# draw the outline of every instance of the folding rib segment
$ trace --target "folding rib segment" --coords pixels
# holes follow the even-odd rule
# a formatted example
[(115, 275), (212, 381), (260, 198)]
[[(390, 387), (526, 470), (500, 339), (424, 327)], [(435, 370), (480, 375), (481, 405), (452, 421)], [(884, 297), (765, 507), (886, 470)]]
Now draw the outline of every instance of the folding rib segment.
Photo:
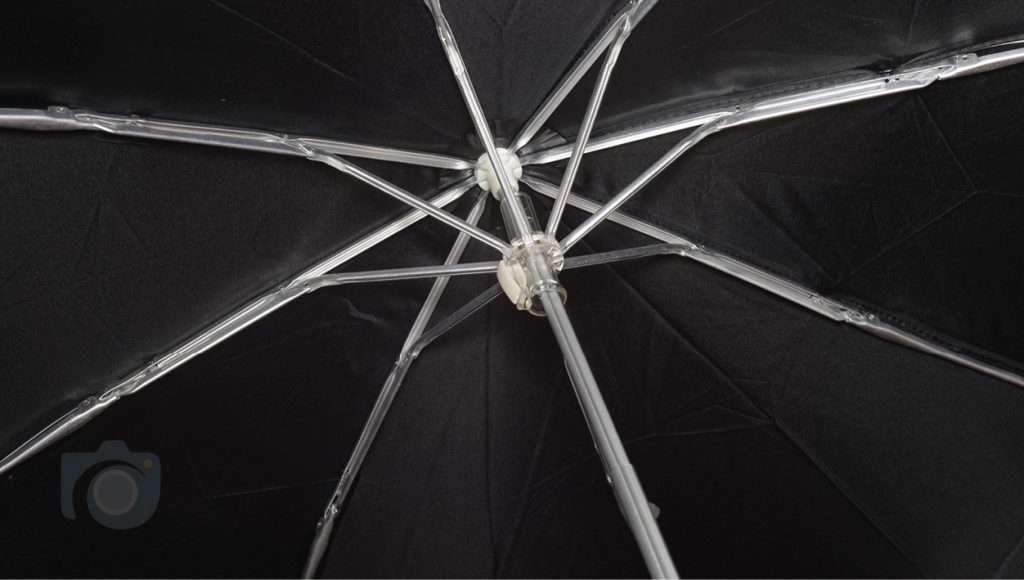
[(497, 272), (498, 266), (497, 262), (477, 262), (464, 264), (448, 264), (437, 266), (432, 266), (379, 270), (360, 272), (346, 272), (334, 274), (327, 274), (306, 280), (300, 286), (307, 292), (326, 287), (360, 283), (389, 282), (407, 280), (456, 276), (478, 274), (492, 274)]
[(666, 153), (597, 211), (588, 218), (560, 242), (561, 249), (566, 252), (570, 249), (612, 213), (616, 211), (634, 195), (683, 154), (706, 137), (724, 128), (730, 119), (740, 119), (736, 117), (721, 117), (710, 122), (695, 130)]
[[(585, 152), (597, 151), (704, 125), (718, 118), (742, 114), (744, 119), (728, 123), (735, 126), (852, 102), (922, 89), (935, 81), (975, 74), (1024, 62), (1024, 49), (1021, 42), (1014, 42), (965, 53), (924, 64), (914, 63), (900, 70), (882, 75), (871, 76), (865, 72), (860, 80), (837, 83), (829, 87), (806, 91), (796, 91), (783, 96), (773, 96), (732, 108), (713, 108), (677, 116), (661, 116), (656, 120), (593, 137), (585, 148)], [(573, 142), (537, 151), (526, 146), (519, 157), (522, 165), (549, 164), (569, 158), (574, 148)]]
[(606, 57), (594, 88), (583, 119), (576, 137), (576, 141), (561, 183), (559, 195), (555, 201), (544, 233), (551, 238), (555, 235), (566, 203), (566, 199), (574, 181), (581, 163), (584, 151), (594, 125), (601, 102), (610, 80), (611, 74), (623, 46), (631, 30), (629, 17), (630, 12), (620, 17), (621, 22), (614, 43), (609, 47)]
[(601, 53), (616, 39), (623, 23), (633, 29), (654, 6), (658, 0), (631, 0), (602, 32), (591, 46), (584, 52), (515, 137), (510, 150), (518, 151), (526, 146), (597, 60)]
[[(326, 551), (338, 512), (345, 501), (382, 424), (412, 362), (419, 354), (418, 344), (429, 321), (450, 279), (447, 275), (436, 279), (408, 334), (397, 359), (371, 411), (324, 512), (317, 524), (315, 535), (303, 572), (303, 578), (313, 578)], [(444, 263), (449, 268), (457, 265), (463, 254), (469, 240), (468, 234), (460, 233)], [(467, 217), (467, 223), (475, 226), (479, 221), (489, 196), (484, 192)]]
[(0, 127), (18, 129), (55, 131), (90, 130), (141, 138), (216, 146), (292, 156), (307, 156), (310, 149), (325, 153), (452, 170), (465, 170), (474, 168), (473, 162), (446, 155), (334, 140), (325, 138), (287, 135), (253, 129), (99, 113), (85, 110), (76, 110), (55, 106), (44, 110), (0, 108)]
[[(512, 179), (498, 151), (486, 117), (478, 98), (449, 24), (442, 11), (439, 0), (425, 0), (435, 22), (438, 35), (476, 130), (477, 135), (483, 144), (502, 191), (506, 197), (513, 196), (516, 190), (512, 184)], [(511, 214), (517, 234), (525, 246), (533, 245), (533, 237), (525, 209), (519, 204), (510, 204)]]
[[(1024, 387), (1024, 376), (927, 340), (883, 321), (878, 315), (821, 295), (805, 287), (728, 256), (698, 245), (668, 231), (620, 212), (612, 212), (608, 219), (633, 230), (670, 244), (653, 253), (689, 258), (750, 284), (835, 321), (850, 324), (884, 339), (930, 354), (1015, 385)], [(537, 192), (553, 199), (558, 193), (558, 188), (553, 184), (526, 172), (521, 180)], [(587, 212), (595, 212), (602, 208), (601, 204), (571, 193), (567, 203)], [(566, 267), (576, 263), (577, 258), (566, 258)], [(578, 258), (586, 261), (596, 259), (597, 255)]]
[(308, 157), (312, 160), (322, 162), (342, 172), (350, 175), (383, 192), (472, 237), (496, 249), (503, 254), (507, 254), (511, 249), (508, 244), (489, 233), (482, 230), (476, 226), (468, 223), (445, 211), (434, 206), (420, 198), (389, 182), (355, 165), (340, 158), (329, 155), (314, 154)]
[[(46, 427), (0, 460), (0, 474), (5, 473), (18, 464), (79, 428), (122, 397), (137, 392), (196, 356), (208, 350), (269, 314), (284, 306), (307, 292), (302, 286), (305, 282), (341, 265), (411, 226), (427, 216), (422, 212), (414, 210), (381, 227), (316, 264), (277, 289), (254, 300), (217, 323), (135, 371), (113, 386), (80, 402), (78, 406)], [(431, 204), (438, 207), (446, 206), (461, 198), (475, 183), (475, 179), (471, 177), (461, 180), (430, 200)]]

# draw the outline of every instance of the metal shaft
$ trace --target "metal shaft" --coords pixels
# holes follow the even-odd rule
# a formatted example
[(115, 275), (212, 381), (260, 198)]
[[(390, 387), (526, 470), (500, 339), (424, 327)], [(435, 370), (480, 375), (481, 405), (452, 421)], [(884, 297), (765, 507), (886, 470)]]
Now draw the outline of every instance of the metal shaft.
[[(314, 539), (303, 572), (303, 578), (313, 578), (326, 551), (339, 510), (344, 503), (401, 385), (410, 365), (419, 352), (418, 343), (450, 279), (447, 275), (436, 279), (408, 334), (393, 368), (390, 372), (349, 458), (336, 487), (317, 525)], [(445, 261), (446, 266), (455, 266), (463, 254), (469, 240), (468, 234), (460, 233)], [(468, 224), (477, 224), (484, 210), (489, 194), (483, 193), (467, 218)]]
[[(615, 496), (653, 578), (674, 578), (678, 576), (670, 554), (651, 511), (642, 487), (631, 464), (564, 307), (560, 286), (546, 253), (535, 246), (526, 248), (526, 265), (547, 317), (563, 355), (574, 388)], [(522, 202), (515, 196), (503, 196), (502, 204), (517, 204)]]
[(540, 296), (549, 322), (564, 356), (570, 377), (616, 498), (653, 578), (673, 578), (678, 577), (673, 561), (653, 515), (641, 484), (631, 464), (561, 300), (560, 295), (556, 291), (549, 289), (543, 291)]

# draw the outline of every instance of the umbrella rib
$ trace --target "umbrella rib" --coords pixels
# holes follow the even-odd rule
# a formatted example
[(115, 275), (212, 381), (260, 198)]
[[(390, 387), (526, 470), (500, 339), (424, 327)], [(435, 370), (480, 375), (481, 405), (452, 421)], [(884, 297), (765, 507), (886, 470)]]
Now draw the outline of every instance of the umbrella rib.
[(658, 0), (631, 0), (613, 19), (611, 23), (603, 30), (591, 46), (580, 56), (566, 75), (561, 79), (556, 87), (521, 129), (514, 139), (511, 149), (517, 152), (529, 143), (562, 102), (596, 62), (601, 53), (617, 39), (622, 25), (622, 18), (626, 18), (628, 27), (634, 28), (656, 3)]
[[(487, 155), (502, 191), (511, 196), (518, 190), (512, 185), (512, 178), (499, 153), (485, 115), (449, 24), (443, 13), (439, 0), (425, 0), (436, 26), (437, 33), (449, 63), (452, 72), (459, 87), (478, 136), (485, 148)], [(534, 242), (532, 231), (525, 209), (519, 204), (508, 204), (516, 232), (510, 232), (510, 236), (518, 236), (524, 246), (532, 246)]]
[(632, 467), (600, 393), (564, 308), (556, 277), (550, 263), (543, 252), (538, 252), (534, 234), (521, 199), (515, 193), (508, 171), (499, 155), (482, 109), (449, 25), (443, 14), (439, 0), (426, 0), (436, 25), (438, 34), (479, 136), (484, 145), (502, 191), (501, 204), (511, 215), (515, 233), (526, 252), (526, 264), (553, 331), (566, 359), (574, 387), (606, 469), (606, 473), (624, 515), (653, 577), (658, 578), (678, 576), (666, 545), (644, 495), (643, 489)]
[[(247, 327), (306, 293), (302, 286), (308, 280), (313, 279), (339, 266), (401, 232), (427, 216), (420, 210), (408, 212), (329, 256), (271, 292), (255, 299), (210, 327), (133, 372), (113, 386), (81, 401), (76, 407), (47, 426), (13, 450), (0, 461), (0, 476), (33, 455), (71, 433), (97, 416), (110, 405), (123, 397), (139, 391), (196, 356), (207, 351)], [(468, 177), (450, 186), (431, 199), (430, 203), (439, 207), (446, 206), (461, 198), (475, 183), (475, 178)]]
[(421, 211), (445, 224), (454, 228), (496, 249), (506, 256), (511, 250), (510, 245), (495, 236), (439, 208), (372, 173), (336, 156), (313, 153), (309, 155), (309, 159), (321, 162), (339, 171), (352, 176), (394, 198)]
[[(889, 96), (903, 92), (924, 89), (935, 81), (976, 74), (1024, 62), (1024, 50), (1017, 41), (973, 52), (966, 52), (922, 64), (916, 63), (882, 75), (870, 75), (861, 71), (854, 71), (858, 79), (836, 83), (829, 87), (798, 90), (780, 96), (776, 93), (761, 99), (753, 99), (749, 103), (727, 108), (719, 106), (683, 115), (659, 115), (654, 119), (591, 138), (583, 151), (589, 153), (704, 125), (718, 118), (743, 114), (743, 119), (730, 122), (730, 127), (878, 97)], [(522, 144), (519, 159), (523, 165), (551, 164), (571, 157), (575, 148), (575, 143), (567, 143), (537, 151), (535, 146)]]
[(651, 166), (565, 237), (560, 242), (563, 251), (567, 252), (585, 236), (624, 204), (665, 169), (687, 151), (708, 136), (724, 128), (729, 119), (738, 119), (738, 116), (717, 118), (703, 125), (689, 134), (660, 158)]
[[(410, 366), (424, 346), (424, 331), (449, 281), (449, 276), (441, 276), (436, 279), (408, 334), (395, 363), (381, 390), (324, 511), (317, 524), (315, 534), (303, 572), (303, 578), (313, 578), (327, 549), (337, 516), (349, 493)], [(463, 231), (457, 238), (445, 261), (445, 265), (451, 267), (457, 265), (466, 248), (470, 236)], [(468, 312), (461, 309), (442, 323), (444, 329), (449, 329), (497, 295), (491, 290), (488, 299)], [(467, 218), (467, 222), (476, 226), (481, 216), (489, 196), (484, 191)], [(477, 304), (479, 299), (470, 303)]]
[[(837, 322), (847, 323), (876, 336), (943, 359), (1011, 384), (1024, 387), (1024, 375), (1006, 369), (957, 351), (937, 342), (923, 338), (882, 320), (879, 315), (819, 294), (810, 289), (731, 257), (701, 246), (656, 226), (619, 212), (609, 214), (609, 220), (656, 239), (667, 242), (666, 246), (653, 246), (631, 250), (636, 258), (658, 254), (689, 258)], [(558, 194), (558, 187), (527, 172), (521, 180), (540, 194), (553, 198)], [(602, 205), (580, 196), (571, 193), (567, 203), (584, 211), (595, 213)], [(579, 258), (584, 261), (597, 261), (602, 254), (595, 254)], [(565, 265), (578, 264), (574, 258), (568, 258)]]
[[(346, 499), (410, 365), (419, 355), (422, 349), (502, 293), (500, 286), (495, 285), (426, 332), (424, 328), (433, 312), (449, 279), (449, 274), (437, 278), (418, 316), (382, 389), (323, 514), (317, 525), (315, 536), (303, 573), (304, 577), (312, 577), (317, 570), (328, 545), (337, 515)], [(433, 275), (438, 272), (453, 272), (465, 248), (468, 236), (461, 232), (443, 267), (418, 268), (328, 275), (305, 280), (306, 285), (327, 279), (340, 283), (410, 279), (412, 273), (419, 277), (429, 271)], [(581, 268), (656, 255), (671, 254), (686, 248), (670, 244), (662, 244), (569, 258), (564, 265), (565, 269)], [(494, 263), (465, 264), (461, 273), (493, 272), (497, 269)], [(476, 224), (486, 197), (485, 193), (467, 221)], [(608, 439), (607, 428), (603, 428), (600, 436)], [(616, 454), (616, 465), (622, 465)]]
[(44, 110), (0, 108), (0, 127), (27, 130), (64, 131), (89, 130), (140, 138), (215, 146), (268, 153), (306, 157), (310, 150), (325, 153), (444, 169), (457, 170), (474, 169), (474, 162), (442, 154), (406, 150), (382, 146), (348, 142), (318, 137), (288, 135), (247, 128), (214, 125), (101, 113), (58, 106), (54, 106)]
[(491, 261), (460, 264), (447, 264), (436, 266), (429, 266), (327, 274), (304, 280), (301, 284), (302, 289), (307, 292), (326, 287), (351, 284), (398, 281), (431, 278), (446, 278), (454, 276), (497, 273), (498, 267), (498, 262)]
[(495, 284), (428, 330), (412, 343), (413, 333), (407, 339), (405, 347), (388, 376), (361, 434), (322, 516), (317, 522), (315, 534), (302, 574), (302, 578), (313, 578), (323, 559), (339, 513), (350, 492), (367, 453), (412, 363), (426, 346), (485, 306), (503, 293), (500, 286)]
[(626, 12), (616, 20), (617, 32), (615, 39), (608, 50), (577, 135), (568, 164), (564, 172), (558, 197), (556, 198), (550, 214), (545, 231), (546, 235), (551, 237), (555, 235), (565, 207), (567, 197), (578, 172), (586, 146), (594, 126), (599, 109), (613, 70), (622, 48), (631, 31), (630, 17), (633, 12)]

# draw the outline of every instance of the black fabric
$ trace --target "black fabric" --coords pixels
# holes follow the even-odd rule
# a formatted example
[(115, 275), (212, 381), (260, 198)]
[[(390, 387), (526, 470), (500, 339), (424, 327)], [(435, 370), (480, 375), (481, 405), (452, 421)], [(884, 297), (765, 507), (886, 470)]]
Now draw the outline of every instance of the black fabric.
[[(683, 575), (732, 577), (1015, 577), (1024, 569), (1024, 392), (1019, 388), (825, 319), (695, 263), (667, 257), (563, 274), (572, 318)], [(108, 410), (99, 419), (5, 475), (0, 484), (0, 572), (13, 576), (294, 576), (300, 572), (317, 520), (430, 284), (423, 281), (326, 289), (301, 299)], [(405, 210), (397, 202), (322, 165), (282, 157), (103, 136), (2, 131), (0, 140), (0, 449), (8, 450), (76, 403), (310, 264)], [(1007, 367), (1024, 370), (1022, 286), (1020, 70), (1008, 69), (907, 94), (737, 129), (709, 138), (627, 206), (638, 216), (838, 298), (870, 308), (910, 331)], [(606, 483), (546, 321), (516, 311), (502, 297), (429, 347), (414, 364), (342, 513), (321, 573), (341, 577), (638, 577), (647, 573)], [(66, 106), (318, 135), (476, 157), (471, 127), (425, 8), (419, 0), (273, 5), (250, 0), (87, 4), (56, 1), (8, 3), (0, 28), (0, 107)], [(1024, 18), (1019, 2), (793, 2), (660, 3), (629, 40), (603, 110), (599, 131), (758, 90), (856, 68), (880, 72), (924, 53), (1019, 34)], [(617, 2), (459, 1), (444, 4), (497, 137), (514, 133), (616, 7)], [(161, 456), (163, 499), (153, 519), (135, 530), (108, 531), (89, 519), (64, 520), (60, 511), (60, 454), (93, 449), (112, 438)], [(678, 139), (679, 135), (587, 156), (580, 188), (600, 200), (614, 193)], [(351, 270), (440, 263), (454, 232), (428, 220), (346, 265)], [(454, 177), (447, 173), (365, 162), (366, 167), (422, 196)], [(627, 248), (650, 240), (603, 224), (578, 251)], [(435, 320), (494, 282), (487, 276), (453, 280)], [(549, 125), (572, 135), (592, 84), (591, 73)], [(466, 260), (492, 259), (494, 252), (473, 243)], [(492, 209), (483, 226), (504, 236)]]
[[(118, 139), (86, 134), (52, 134), (0, 131), (0, 171), (4, 210), (0, 214), (0, 358), (0, 447), (7, 452), (85, 397), (94, 394), (301, 269), (405, 209), (402, 204), (325, 166), (303, 160), (213, 148)], [(439, 179), (435, 171), (374, 163), (363, 164), (416, 192), (433, 192)]]
[[(425, 7), (420, 0), (394, 0), (338, 3), (296, 2), (280, 5), (251, 0), (169, 1), (128, 4), (25, 0), (6, 4), (7, 15), (0, 25), (0, 48), (11, 57), (0, 63), (0, 104), (41, 107), (58, 104), (114, 112), (254, 127), (468, 155), (479, 153), (465, 146), (471, 128)], [(599, 131), (647, 115), (730, 97), (736, 93), (853, 69), (886, 70), (930, 51), (977, 44), (1021, 33), (1024, 11), (1015, 0), (986, 0), (980, 3), (871, 0), (844, 2), (735, 0), (710, 2), (660, 2), (628, 41), (602, 109)], [(613, 0), (574, 2), (449, 0), (444, 5), (486, 110), (505, 137), (522, 124), (619, 4)], [(551, 126), (565, 135), (574, 134), (593, 84), (591, 74), (552, 119)]]
[[(0, 25), (0, 50), (9, 57), (0, 62), (0, 107), (44, 107), (58, 105), (109, 112), (268, 129), (294, 134), (318, 135), (396, 147), (478, 155), (467, 143), (472, 127), (428, 11), (421, 0), (372, 0), (357, 2), (268, 2), (248, 0), (166, 0), (136, 3), (25, 0), (5, 3), (5, 16)], [(606, 21), (611, 0), (581, 2), (448, 0), (444, 5), (490, 119), (511, 119), (502, 132), (515, 131), (557, 81), (589, 37)]]
[[(1017, 453), (1024, 442), (1024, 391), (829, 321), (697, 264), (675, 257), (564, 273), (572, 318), (651, 501), (660, 507), (659, 523), (684, 576), (896, 577), (1012, 575), (1018, 541), (1024, 534), (1024, 471)], [(428, 285), (410, 282), (324, 290), (302, 299), (135, 396), (127, 398), (93, 423), (4, 478), (0, 506), (6, 525), (1, 542), (7, 574), (39, 576), (294, 576), (301, 568), (314, 524)], [(432, 344), (414, 364), (343, 513), (322, 573), (327, 577), (643, 577), (646, 571), (606, 484), (546, 322), (516, 311), (503, 298)], [(153, 520), (136, 530), (111, 532), (88, 520), (61, 520), (58, 491), (60, 452), (94, 450), (100, 441), (115, 438), (160, 455), (164, 471), (162, 503)], [(351, 267), (380, 267), (435, 233), (420, 230)], [(446, 303), (460, 303), (491, 283), (486, 277), (454, 281)], [(636, 234), (607, 230), (592, 241), (599, 251), (643, 242)]]
[[(1024, 476), (1016, 450), (1024, 441), (1024, 429), (1017, 425), (1024, 401), (1022, 390), (826, 320), (696, 264), (667, 257), (615, 267), (563, 273), (572, 318), (651, 501), (663, 510), (659, 522), (684, 577), (989, 576), (1005, 565), (1024, 531), (1024, 503), (1016, 492)], [(642, 576), (646, 573), (608, 489), (545, 321), (518, 316), (502, 302), (431, 346), (416, 362), (351, 497), (323, 571), (323, 576), (408, 576), (601, 577)], [(599, 236), (599, 251), (639, 244), (643, 238), (613, 228)]]
[[(968, 3), (955, 0), (854, 0), (839, 2), (813, 0), (698, 0), (690, 2), (659, 2), (635, 30), (624, 47), (603, 104), (595, 134), (637, 123), (641, 117), (653, 118), (733, 102), (744, 93), (762, 93), (857, 69), (878, 72), (894, 69), (923, 54), (986, 43), (1020, 35), (1024, 29), (1024, 7), (1015, 0), (976, 0)], [(592, 71), (554, 116), (549, 125), (565, 136), (575, 135), (597, 74)]]
[[(1024, 161), (1024, 137), (1019, 120), (1024, 113), (1019, 95), (1024, 88), (1024, 69), (1010, 68), (988, 74), (942, 82), (920, 92), (838, 107), (729, 130), (710, 137), (673, 164), (623, 207), (627, 212), (820, 291), (864, 307), (913, 332), (1019, 372), (1024, 368), (1024, 312), (1020, 298), (1024, 293), (1024, 280), (1017, 265), (1024, 262), (1024, 248), (1018, 232), (1024, 220), (1024, 183), (1020, 169)], [(671, 135), (586, 156), (578, 190), (601, 200), (615, 194), (682, 137)]]
[[(3, 478), (0, 493), (0, 557), (5, 577), (291, 577), (299, 575), (315, 522), (382, 383), (429, 288), (429, 281), (408, 281), (381, 286), (371, 285), (324, 289), (296, 301), (119, 404), (63, 442)], [(63, 520), (60, 509), (60, 456), (63, 451), (93, 451), (107, 439), (123, 439), (133, 451), (151, 451), (160, 458), (162, 473), (161, 504), (151, 520), (135, 530), (109, 530), (93, 522), (81, 504), (77, 521)], [(382, 269), (400, 260), (412, 266), (432, 264), (442, 259), (453, 238), (445, 229), (423, 222), (349, 264), (354, 269)]]

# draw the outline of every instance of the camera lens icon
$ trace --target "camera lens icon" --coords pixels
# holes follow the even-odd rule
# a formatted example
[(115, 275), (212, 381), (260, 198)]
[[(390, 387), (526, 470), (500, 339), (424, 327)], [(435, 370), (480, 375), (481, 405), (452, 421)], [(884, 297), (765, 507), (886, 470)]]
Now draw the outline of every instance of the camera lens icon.
[(123, 441), (106, 441), (94, 452), (75, 452), (62, 454), (61, 463), (61, 506), (63, 515), (69, 519), (76, 519), (76, 499), (80, 502), (83, 494), (90, 515), (99, 524), (112, 529), (129, 529), (137, 527), (149, 520), (159, 503), (160, 489), (160, 460), (155, 454), (146, 452), (131, 452)]

